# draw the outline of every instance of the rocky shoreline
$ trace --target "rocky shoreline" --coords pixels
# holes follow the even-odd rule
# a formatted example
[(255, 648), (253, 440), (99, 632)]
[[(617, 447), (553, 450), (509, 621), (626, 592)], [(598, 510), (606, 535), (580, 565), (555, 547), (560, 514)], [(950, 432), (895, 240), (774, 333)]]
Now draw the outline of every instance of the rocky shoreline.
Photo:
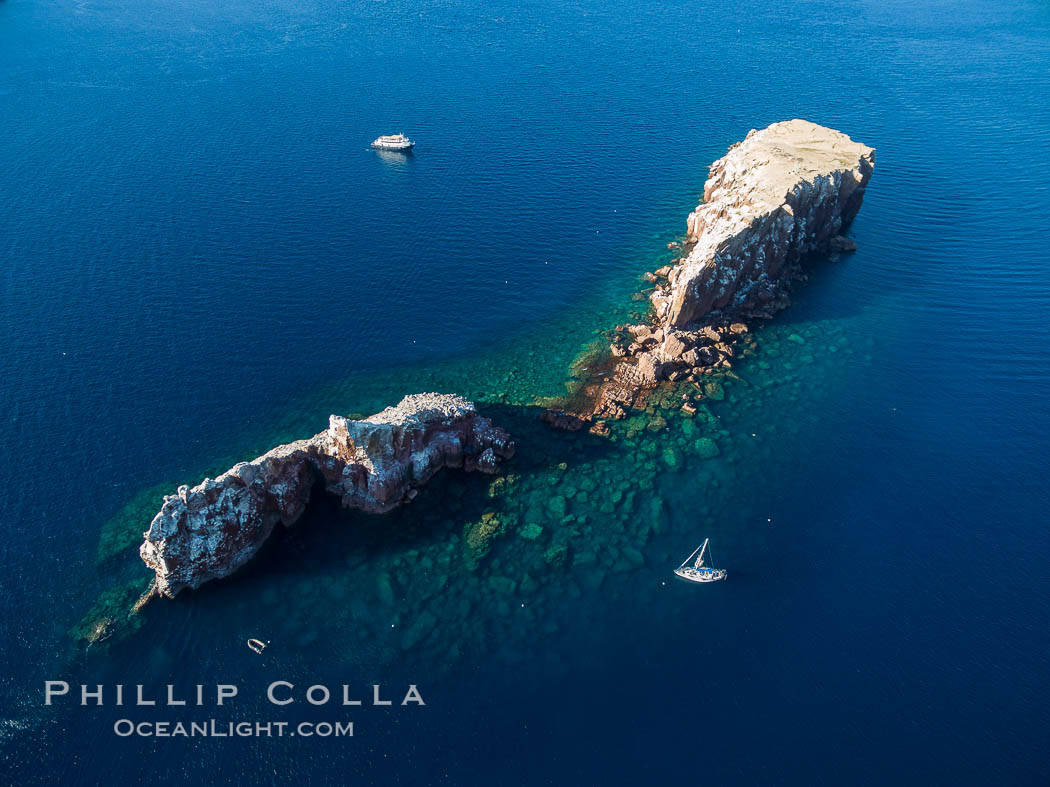
[(842, 235), (858, 212), (874, 166), (874, 150), (836, 131), (797, 118), (752, 131), (711, 166), (702, 202), (688, 217), (686, 241), (669, 245), (682, 250), (681, 258), (645, 276), (655, 287), (648, 296), (652, 307), (649, 323), (617, 326), (606, 360), (592, 365), (590, 378), (563, 407), (549, 409), (542, 417), (554, 426), (574, 430), (586, 427), (598, 435), (608, 431), (605, 419), (623, 419), (631, 409), (643, 409), (647, 395), (662, 382), (693, 382), (698, 396), (683, 395), (683, 409), (695, 411), (694, 398), (717, 397), (718, 383), (708, 378), (731, 369), (735, 357), (752, 352), (748, 321), (767, 320), (790, 303), (786, 295), (793, 279), (805, 278), (799, 263), (805, 255), (854, 251), (855, 243)]
[(231, 575), (255, 555), (278, 523), (289, 526), (301, 516), (315, 486), (322, 485), (330, 493), (339, 495), (343, 506), (383, 514), (416, 497), (417, 489), (445, 466), (496, 474), (502, 462), (513, 456), (514, 444), (507, 433), (478, 414), (474, 404), (459, 396), (429, 393), (406, 396), (400, 403), (366, 419), (352, 420), (332, 414), (328, 429), (311, 438), (280, 446), (251, 461), (240, 463), (214, 479), (206, 479), (194, 487), (181, 486), (175, 495), (166, 496), (160, 512), (155, 516), (139, 550), (141, 558), (156, 574), (155, 593), (173, 598), (181, 589)]

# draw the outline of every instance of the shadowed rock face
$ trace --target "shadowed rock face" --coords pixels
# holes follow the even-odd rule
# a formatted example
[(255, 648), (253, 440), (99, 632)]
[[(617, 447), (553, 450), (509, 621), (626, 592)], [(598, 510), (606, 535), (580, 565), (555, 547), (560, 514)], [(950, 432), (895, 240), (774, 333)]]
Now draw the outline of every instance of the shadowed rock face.
[(384, 514), (414, 496), (417, 489), (443, 467), (461, 467), (468, 471), (496, 472), (500, 463), (513, 455), (514, 445), (508, 434), (477, 413), (473, 404), (457, 395), (419, 394), (406, 397), (400, 404), (358, 422), (332, 414), (327, 430), (309, 439), (279, 446), (254, 460), (236, 465), (215, 479), (207, 479), (191, 489), (182, 485), (175, 495), (168, 496), (144, 537), (139, 556), (156, 574), (157, 592), (171, 598), (184, 587), (196, 588), (208, 580), (226, 577), (245, 564), (260, 548), (278, 522), (289, 526), (301, 516), (316, 484), (323, 484), (327, 491), (339, 495), (344, 506)]
[(736, 311), (771, 301), (785, 262), (796, 260), (804, 253), (826, 250), (857, 214), (874, 166), (874, 150), (839, 132), (802, 120), (797, 119), (773, 124), (759, 131), (753, 130), (712, 166), (704, 189), (704, 201), (688, 218), (688, 236), (696, 245), (669, 273), (667, 286), (659, 288), (651, 297), (657, 324), (682, 328), (706, 316), (710, 311)]

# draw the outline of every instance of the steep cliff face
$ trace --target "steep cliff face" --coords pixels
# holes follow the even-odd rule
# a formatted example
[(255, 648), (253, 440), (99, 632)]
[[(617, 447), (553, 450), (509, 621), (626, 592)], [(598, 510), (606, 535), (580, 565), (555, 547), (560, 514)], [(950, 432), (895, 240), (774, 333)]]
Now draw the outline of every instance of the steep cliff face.
[(629, 409), (644, 407), (647, 394), (663, 380), (703, 383), (709, 375), (730, 370), (738, 346), (752, 341), (746, 321), (754, 316), (764, 320), (786, 304), (787, 280), (798, 270), (797, 259), (809, 252), (853, 250), (854, 243), (841, 235), (858, 212), (874, 166), (874, 150), (837, 131), (796, 119), (752, 131), (711, 166), (702, 204), (688, 217), (687, 253), (673, 265), (646, 275), (656, 286), (650, 297), (653, 306), (652, 323), (620, 326), (611, 347), (614, 365), (600, 370), (600, 379), (583, 387), (582, 402), (573, 402), (569, 412), (553, 412), (548, 419), (557, 425), (568, 423), (579, 429), (587, 420), (624, 417)]
[(382, 514), (415, 496), (416, 490), (443, 467), (461, 467), (468, 471), (496, 472), (500, 463), (513, 455), (514, 445), (508, 434), (477, 413), (473, 404), (459, 396), (422, 393), (405, 398), (399, 404), (361, 421), (331, 415), (328, 429), (311, 438), (280, 446), (249, 462), (241, 463), (214, 479), (207, 479), (191, 489), (182, 485), (176, 495), (168, 496), (151, 524), (139, 552), (143, 560), (156, 574), (157, 592), (171, 598), (184, 587), (195, 588), (209, 580), (228, 576), (246, 563), (266, 540), (278, 522), (289, 526), (300, 517), (316, 484), (341, 497), (344, 506)]
[(695, 246), (668, 274), (668, 282), (651, 296), (657, 324), (681, 329), (713, 312), (735, 312), (772, 302), (786, 262), (797, 260), (804, 253), (826, 250), (856, 216), (874, 166), (874, 150), (835, 130), (797, 119), (773, 124), (759, 131), (753, 130), (712, 166), (704, 191), (704, 202), (688, 217), (688, 236)]

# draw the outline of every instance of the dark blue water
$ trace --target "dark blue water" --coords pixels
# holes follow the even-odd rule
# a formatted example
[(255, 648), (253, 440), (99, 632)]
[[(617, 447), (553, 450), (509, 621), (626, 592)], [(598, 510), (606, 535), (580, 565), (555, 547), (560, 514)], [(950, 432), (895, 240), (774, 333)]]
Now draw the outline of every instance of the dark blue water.
[[(3, 782), (139, 783), (147, 777), (202, 782), (636, 784), (695, 777), (722, 783), (1046, 784), (1050, 777), (1050, 589), (1046, 434), (1050, 428), (1050, 290), (1045, 236), (1050, 162), (1050, 7), (1044, 2), (561, 3), (207, 3), (0, 2), (0, 348), (3, 540), (0, 549)], [(684, 420), (610, 444), (536, 430), (529, 402), (560, 391), (575, 353), (629, 310), (638, 274), (664, 263), (713, 161), (750, 129), (794, 116), (826, 124), (878, 148), (876, 172), (853, 233), (860, 251), (837, 264), (817, 263), (794, 305), (758, 336), (762, 347), (726, 400), (713, 406), (720, 458), (691, 457)], [(344, 513), (323, 501), (236, 580), (147, 609), (140, 629), (105, 651), (79, 652), (68, 632), (107, 589), (140, 575), (132, 548), (97, 563), (100, 532), (144, 489), (202, 478), (281, 441), (320, 431), (329, 412), (371, 412), (414, 390), (462, 390), (519, 436), (518, 487), (500, 509), (545, 526), (539, 547), (508, 535), (475, 573), (459, 565), (460, 531), (489, 505), (485, 479), (442, 478), (411, 508), (381, 520)], [(240, 684), (236, 706), (182, 711), (41, 706), (44, 679), (86, 683)], [(123, 740), (110, 731), (114, 718), (356, 720), (353, 739)], [(274, 679), (297, 683), (421, 685), (426, 708), (275, 708), (260, 697)], [(666, 582), (668, 571), (708, 534), (731, 581), (703, 590)], [(376, 155), (367, 141), (402, 129), (420, 141), (413, 157)], [(550, 519), (549, 490), (588, 489), (589, 499), (570, 496), (571, 523)], [(568, 542), (573, 558), (561, 573), (543, 566), (543, 547)], [(418, 644), (399, 634), (431, 609), (437, 622)], [(242, 646), (247, 635), (274, 641), (261, 661)], [(628, 544), (643, 554), (644, 566), (618, 560)], [(612, 512), (610, 488), (637, 496)], [(497, 580), (527, 576), (508, 596)]]

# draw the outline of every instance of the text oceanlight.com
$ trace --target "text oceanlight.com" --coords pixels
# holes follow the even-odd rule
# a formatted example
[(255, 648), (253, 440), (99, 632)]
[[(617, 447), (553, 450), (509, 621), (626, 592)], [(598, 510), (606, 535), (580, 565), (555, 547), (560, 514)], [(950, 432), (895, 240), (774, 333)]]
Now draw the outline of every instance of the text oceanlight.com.
[(353, 722), (300, 722), (296, 724), (283, 721), (253, 722), (220, 722), (212, 718), (206, 722), (151, 722), (147, 721), (135, 722), (128, 719), (121, 719), (114, 723), (114, 732), (121, 737), (137, 736), (142, 737), (211, 737), (216, 738), (239, 737), (353, 737)]

